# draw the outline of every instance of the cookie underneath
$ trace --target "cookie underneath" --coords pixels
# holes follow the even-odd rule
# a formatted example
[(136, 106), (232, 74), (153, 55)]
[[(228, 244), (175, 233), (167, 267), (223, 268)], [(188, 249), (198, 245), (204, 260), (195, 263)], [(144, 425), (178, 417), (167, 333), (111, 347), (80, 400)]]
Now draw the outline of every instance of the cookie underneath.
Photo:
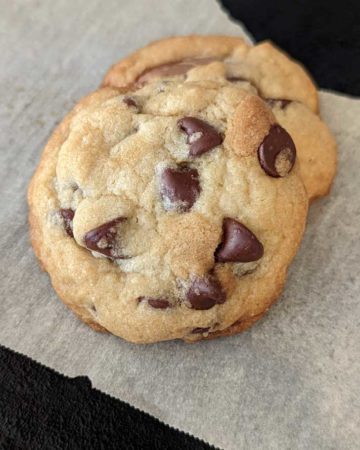
[(234, 83), (241, 83), (242, 87), (260, 95), (273, 111), (278, 121), (292, 136), (296, 145), (303, 179), (310, 201), (329, 193), (336, 170), (336, 142), (327, 126), (318, 116), (318, 96), (315, 84), (302, 66), (269, 42), (263, 42), (253, 46), (246, 43), (241, 38), (226, 36), (204, 36), (193, 35), (169, 38), (156, 41), (128, 56), (110, 68), (102, 83), (107, 86), (123, 87), (134, 83), (138, 85), (145, 84), (154, 78), (185, 78), (191, 75), (195, 69), (198, 77), (210, 78), (222, 75), (212, 63), (216, 61), (224, 66), (223, 75)]

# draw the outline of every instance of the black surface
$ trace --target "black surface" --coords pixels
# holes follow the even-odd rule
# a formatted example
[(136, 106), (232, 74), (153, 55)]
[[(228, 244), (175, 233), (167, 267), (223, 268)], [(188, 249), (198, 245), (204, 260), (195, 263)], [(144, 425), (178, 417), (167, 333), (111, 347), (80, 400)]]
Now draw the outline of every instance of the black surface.
[[(130, 449), (207, 449), (211, 447), (178, 431), (172, 429), (146, 414), (141, 412), (122, 402), (91, 388), (90, 380), (85, 377), (70, 379), (0, 346), (0, 449)], [(236, 0), (222, 0), (234, 16), (240, 19), (257, 40), (270, 39), (308, 67), (320, 87), (337, 90), (354, 95), (360, 95), (360, 1), (333, 2), (320, 0)]]
[(214, 448), (184, 433), (171, 428), (147, 414), (137, 410), (129, 405), (92, 388), (90, 380), (86, 377), (68, 378), (25, 357), (0, 346), (0, 448), (7, 449), (89, 449), (181, 449), (185, 450), (202, 449), (206, 450)]
[(360, 0), (333, 1), (329, 0), (222, 0), (223, 5), (232, 15), (243, 23), (257, 41), (269, 39), (286, 51), (294, 58), (302, 62), (308, 69), (318, 85), (322, 88), (331, 89), (354, 95), (360, 96)]

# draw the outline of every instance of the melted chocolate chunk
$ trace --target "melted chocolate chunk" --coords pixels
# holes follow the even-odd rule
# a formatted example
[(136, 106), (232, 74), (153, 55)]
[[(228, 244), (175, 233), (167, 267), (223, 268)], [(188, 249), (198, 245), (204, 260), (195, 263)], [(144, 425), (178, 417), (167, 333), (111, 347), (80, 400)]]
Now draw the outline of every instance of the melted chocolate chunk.
[(184, 117), (178, 121), (180, 129), (186, 133), (188, 137), (187, 142), (190, 146), (190, 156), (199, 156), (208, 151), (221, 144), (223, 140), (223, 138), (219, 132), (212, 126), (206, 122), (195, 117)]
[(262, 257), (264, 252), (263, 245), (249, 229), (239, 222), (230, 218), (225, 218), (223, 222), (223, 235), (222, 240), (215, 253), (215, 260), (218, 262), (240, 262), (244, 263), (258, 260)]
[(165, 299), (161, 298), (155, 298), (143, 297), (139, 297), (138, 300), (139, 302), (143, 301), (147, 301), (150, 306), (156, 309), (165, 309), (171, 306), (169, 301)]
[(258, 150), (258, 157), (261, 167), (269, 176), (276, 177), (282, 177), (287, 175), (292, 169), (294, 165), (296, 157), (296, 150), (295, 145), (291, 137), (284, 128), (278, 125), (272, 125), (268, 134), (263, 141)]
[(71, 209), (60, 209), (59, 212), (62, 218), (63, 218), (64, 226), (66, 233), (71, 237), (73, 237), (73, 220), (75, 212)]
[(196, 278), (191, 285), (187, 293), (187, 297), (193, 309), (200, 310), (206, 310), (211, 308), (217, 304), (221, 304), (224, 303), (226, 299), (226, 295), (222, 287), (217, 279), (214, 275), (209, 275), (203, 278)]
[(185, 167), (179, 167), (177, 168), (166, 168), (161, 175), (161, 191), (162, 197), (168, 199), (176, 207), (183, 211), (189, 210), (192, 207), (199, 195), (201, 190), (199, 179), (198, 170)]
[(145, 71), (137, 78), (136, 82), (138, 85), (142, 85), (155, 78), (166, 77), (170, 77), (185, 74), (190, 70), (195, 67), (199, 65), (205, 65), (217, 60), (219, 58), (211, 57), (190, 58), (175, 62), (166, 63), (149, 69)]
[(84, 237), (85, 244), (87, 248), (93, 251), (103, 254), (108, 257), (115, 259), (120, 259), (125, 257), (119, 252), (116, 241), (117, 231), (117, 225), (127, 219), (123, 217), (119, 217), (98, 227), (86, 233)]

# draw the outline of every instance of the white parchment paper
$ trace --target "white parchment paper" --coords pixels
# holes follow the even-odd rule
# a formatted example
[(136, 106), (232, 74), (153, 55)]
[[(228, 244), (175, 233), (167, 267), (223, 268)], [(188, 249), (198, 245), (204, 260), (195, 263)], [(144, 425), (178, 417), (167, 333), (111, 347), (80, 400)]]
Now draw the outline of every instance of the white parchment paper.
[(80, 97), (97, 87), (107, 67), (116, 60), (151, 40), (173, 34), (204, 33), (245, 34), (239, 25), (231, 22), (214, 0), (148, 0), (118, 1), (74, 0), (70, 1), (0, 0), (0, 147), (0, 249), (0, 343), (25, 354), (70, 376), (88, 375), (96, 387), (156, 416), (164, 421), (225, 449), (357, 449), (360, 441), (360, 239), (360, 100), (329, 93), (321, 92), (321, 113), (334, 132), (339, 144), (339, 169), (331, 197), (315, 202), (311, 209), (306, 235), (299, 254), (291, 268), (285, 293), (264, 320), (242, 335), (191, 345), (176, 341), (148, 346), (135, 346), (110, 335), (97, 334), (78, 321), (55, 296), (46, 274), (41, 272), (29, 244), (27, 219), (26, 188), (44, 145), (53, 127)]

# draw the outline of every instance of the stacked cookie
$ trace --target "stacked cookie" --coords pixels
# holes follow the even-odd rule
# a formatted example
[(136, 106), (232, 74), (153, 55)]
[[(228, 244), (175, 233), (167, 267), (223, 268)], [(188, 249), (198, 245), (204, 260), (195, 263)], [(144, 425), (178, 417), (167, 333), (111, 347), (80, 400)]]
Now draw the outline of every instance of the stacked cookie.
[(29, 189), (31, 236), (34, 249), (61, 299), (84, 321), (98, 330), (109, 331), (130, 341), (145, 343), (178, 338), (190, 341), (237, 333), (249, 327), (262, 316), (281, 293), (289, 266), (299, 246), (304, 230), (309, 200), (325, 195), (329, 191), (336, 167), (336, 144), (330, 132), (318, 115), (318, 100), (316, 88), (304, 70), (268, 42), (251, 47), (238, 38), (219, 36), (189, 36), (162, 40), (145, 47), (112, 67), (99, 90), (82, 100), (57, 128), (48, 143)]

